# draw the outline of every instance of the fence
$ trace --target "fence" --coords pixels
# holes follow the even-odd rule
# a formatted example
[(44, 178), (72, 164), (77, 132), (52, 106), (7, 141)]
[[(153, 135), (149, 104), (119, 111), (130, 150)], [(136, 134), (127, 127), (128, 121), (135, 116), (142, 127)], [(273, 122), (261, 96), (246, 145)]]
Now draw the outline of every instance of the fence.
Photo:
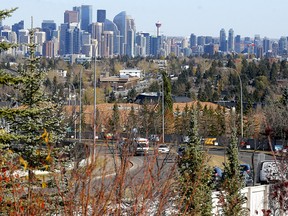
[[(242, 194), (244, 194), (247, 199), (247, 201), (244, 205), (243, 207), (248, 209), (250, 213), (249, 215), (252, 216), (262, 216), (264, 215), (262, 211), (263, 209), (267, 210), (269, 207), (269, 185), (260, 185), (262, 186), (247, 187), (241, 190)], [(221, 215), (221, 208), (219, 207), (218, 200), (217, 195), (218, 197), (219, 192), (213, 192), (212, 196), (213, 202), (213, 215)]]

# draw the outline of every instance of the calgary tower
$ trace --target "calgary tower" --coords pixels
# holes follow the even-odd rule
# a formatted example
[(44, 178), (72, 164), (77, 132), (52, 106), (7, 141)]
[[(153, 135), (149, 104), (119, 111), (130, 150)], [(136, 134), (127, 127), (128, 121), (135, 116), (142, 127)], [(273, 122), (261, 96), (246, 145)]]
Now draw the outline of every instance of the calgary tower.
[(158, 21), (158, 22), (155, 23), (155, 24), (157, 28), (157, 37), (160, 36), (160, 28), (162, 24)]

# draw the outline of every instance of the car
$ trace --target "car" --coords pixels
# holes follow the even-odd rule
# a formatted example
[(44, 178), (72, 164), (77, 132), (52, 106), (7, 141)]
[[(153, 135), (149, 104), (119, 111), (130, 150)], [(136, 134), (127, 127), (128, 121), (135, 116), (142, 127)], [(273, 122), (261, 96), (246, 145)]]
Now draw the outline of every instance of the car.
[(189, 143), (190, 141), (190, 137), (188, 136), (183, 136), (182, 138), (182, 142), (185, 143)]
[(186, 148), (185, 146), (179, 146), (177, 152), (179, 158), (182, 158), (184, 155)]
[[(271, 160), (264, 160), (266, 161), (261, 161), (258, 166), (258, 172), (259, 176), (258, 181), (260, 184), (268, 184), (277, 182), (283, 180), (287, 174), (288, 173), (288, 169), (286, 164), (277, 161)], [(283, 176), (281, 174), (282, 172)]]
[(240, 164), (240, 173), (244, 179), (244, 182), (245, 186), (252, 186), (253, 184), (253, 175), (252, 173), (250, 164)]
[(114, 139), (114, 135), (111, 133), (106, 133), (105, 135), (104, 133), (104, 138), (110, 140)]
[(159, 142), (160, 140), (159, 136), (156, 134), (151, 134), (149, 138), (150, 141), (155, 142)]
[(166, 154), (170, 152), (170, 151), (169, 147), (165, 144), (160, 144), (157, 149), (159, 153), (166, 153)]
[(136, 148), (135, 155), (147, 155), (149, 152), (149, 140), (145, 138), (142, 138), (138, 137), (134, 140), (135, 142)]
[(211, 179), (210, 182), (209, 180), (210, 187), (211, 185), (214, 190), (220, 190), (221, 186), (221, 184), (223, 181), (224, 176), (222, 175), (224, 174), (221, 168), (216, 166), (214, 167), (213, 168)]
[(218, 182), (222, 180), (223, 176), (223, 172), (221, 168), (219, 167), (214, 167), (213, 170), (213, 179), (214, 183), (216, 180)]
[(240, 172), (244, 172), (244, 171), (248, 173), (249, 175), (251, 172), (251, 166), (248, 164), (240, 164)]

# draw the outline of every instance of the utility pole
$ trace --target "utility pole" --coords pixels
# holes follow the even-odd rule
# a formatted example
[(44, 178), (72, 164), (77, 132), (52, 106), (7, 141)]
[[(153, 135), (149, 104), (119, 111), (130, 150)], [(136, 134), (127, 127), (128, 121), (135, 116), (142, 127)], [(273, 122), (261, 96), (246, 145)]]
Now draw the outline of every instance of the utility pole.
[(244, 128), (243, 121), (243, 97), (242, 82), (239, 72), (236, 69), (232, 68), (228, 68), (234, 71), (238, 77), (239, 81), (240, 89), (240, 115), (241, 121), (240, 119), (241, 123), (241, 141), (243, 140), (244, 132), (243, 126)]
[(93, 135), (93, 159), (94, 157), (94, 151), (96, 143), (96, 132), (97, 128), (96, 119), (97, 112), (96, 107), (97, 109), (96, 104), (97, 95), (96, 90), (97, 84), (96, 67), (96, 50), (98, 45), (93, 48), (95, 49), (94, 56), (94, 110), (93, 115), (94, 113), (93, 118), (93, 132), (94, 130)]
[(83, 142), (82, 141), (82, 77), (83, 65), (80, 72), (80, 83), (79, 87), (80, 85), (79, 101), (79, 143)]
[(164, 82), (163, 73), (162, 75), (162, 130), (163, 144), (165, 143), (165, 114), (164, 99)]

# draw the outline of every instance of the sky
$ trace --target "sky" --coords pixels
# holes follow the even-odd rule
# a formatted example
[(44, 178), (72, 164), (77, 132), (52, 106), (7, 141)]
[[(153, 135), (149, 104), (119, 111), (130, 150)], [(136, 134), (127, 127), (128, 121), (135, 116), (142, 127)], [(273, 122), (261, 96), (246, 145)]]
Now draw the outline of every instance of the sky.
[(0, 10), (18, 7), (11, 17), (7, 18), (3, 21), (3, 25), (11, 25), (24, 19), (25, 28), (31, 28), (31, 16), (33, 16), (33, 27), (40, 27), (43, 20), (54, 20), (58, 25), (64, 21), (64, 10), (72, 10), (72, 6), (93, 5), (93, 14), (92, 21), (96, 23), (96, 15), (97, 9), (106, 9), (106, 18), (112, 20), (119, 12), (124, 11), (134, 19), (136, 24), (136, 30), (146, 32), (155, 35), (156, 31), (155, 22), (160, 21), (162, 25), (159, 33), (169, 36), (184, 36), (189, 37), (192, 32), (197, 36), (208, 36), (219, 37), (219, 32), (223, 27), (226, 31), (227, 36), (230, 28), (234, 29), (234, 35), (238, 34), (242, 37), (248, 36), (253, 37), (258, 33), (261, 38), (265, 37), (278, 39), (282, 36), (288, 36), (288, 27), (287, 16), (288, 0), (195, 0), (100, 0), (1, 0)]

